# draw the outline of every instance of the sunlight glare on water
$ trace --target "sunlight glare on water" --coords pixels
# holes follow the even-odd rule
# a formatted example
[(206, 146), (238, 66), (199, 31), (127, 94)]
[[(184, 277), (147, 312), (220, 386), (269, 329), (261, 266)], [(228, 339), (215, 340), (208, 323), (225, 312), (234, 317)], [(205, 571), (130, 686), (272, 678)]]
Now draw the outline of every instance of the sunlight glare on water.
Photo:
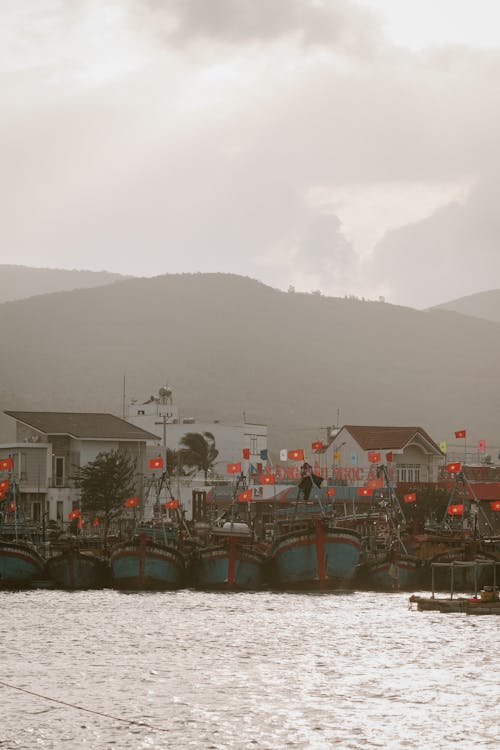
[[(172, 593), (129, 594), (108, 590), (96, 592), (40, 591), (1, 593), (2, 609), (0, 628), (2, 647), (0, 748), (194, 748), (219, 750), (237, 748), (405, 748), (498, 747), (499, 699), (498, 659), (500, 640), (497, 617), (409, 611), (407, 594), (354, 593), (320, 594), (269, 593), (214, 594), (186, 590)], [(87, 713), (6, 686), (15, 686), (100, 713)], [(142, 722), (145, 726), (129, 724), (118, 719)]]

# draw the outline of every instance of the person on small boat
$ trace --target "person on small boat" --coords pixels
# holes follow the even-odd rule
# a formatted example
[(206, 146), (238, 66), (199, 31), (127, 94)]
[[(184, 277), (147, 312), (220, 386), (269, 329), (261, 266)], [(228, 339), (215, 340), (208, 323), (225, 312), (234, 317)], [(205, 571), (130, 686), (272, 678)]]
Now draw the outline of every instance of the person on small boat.
[(323, 478), (313, 473), (313, 468), (309, 463), (305, 462), (300, 469), (301, 480), (298, 485), (300, 493), (302, 493), (304, 500), (308, 502), (313, 486), (320, 487), (323, 481)]

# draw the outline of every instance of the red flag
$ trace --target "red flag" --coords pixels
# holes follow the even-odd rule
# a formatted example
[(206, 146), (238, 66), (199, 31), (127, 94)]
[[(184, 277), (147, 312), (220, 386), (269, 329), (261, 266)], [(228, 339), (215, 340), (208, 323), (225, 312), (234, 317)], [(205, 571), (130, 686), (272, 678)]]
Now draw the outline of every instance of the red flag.
[(490, 509), (494, 511), (500, 511), (500, 501), (491, 501), (490, 504)]
[(388, 462), (392, 462), (393, 460), (393, 452), (387, 452), (386, 455), (386, 461)]
[(132, 507), (136, 507), (139, 505), (139, 501), (138, 497), (131, 497), (125, 499), (125, 507), (129, 508)]
[(168, 509), (178, 509), (179, 505), (179, 503), (177, 499), (172, 499), (170, 500), (165, 502), (165, 508)]
[(81, 516), (78, 521), (78, 528), (81, 529), (83, 528), (84, 522), (84, 520)]
[(373, 489), (366, 487), (359, 487), (358, 490), (358, 495), (361, 497), (371, 497), (373, 493)]
[(243, 459), (249, 459), (250, 457), (250, 450), (249, 448), (246, 448), (242, 449), (242, 455)]
[(368, 488), (375, 489), (379, 489), (383, 487), (383, 479), (381, 478), (374, 478), (376, 479), (367, 480), (366, 485)]
[(405, 503), (411, 503), (416, 501), (416, 493), (408, 493), (403, 496), (403, 498)]
[(336, 496), (335, 495), (335, 489), (332, 487), (331, 487), (327, 489), (327, 496), (332, 497)]
[(235, 463), (231, 463), (227, 464), (226, 469), (227, 473), (232, 474), (236, 474), (241, 472), (241, 464), (242, 463), (239, 462)]
[(323, 442), (321, 441), (316, 441), (312, 443), (312, 450), (315, 451), (319, 451), (323, 449)]
[(98, 517), (95, 517), (92, 521), (92, 526), (94, 527), (98, 527), (100, 525), (100, 521)]
[(0, 490), (0, 500), (2, 500), (4, 499), (6, 494), (6, 490)]
[(9, 487), (9, 482), (8, 480), (4, 480), (0, 482), (0, 492), (4, 494)]
[(7, 458), (5, 459), (0, 459), (0, 470), (8, 470), (13, 468), (13, 462), (11, 458)]
[(163, 468), (163, 460), (161, 457), (157, 457), (149, 460), (149, 468), (152, 469), (156, 469)]
[(451, 504), (450, 506), (449, 504), (447, 511), (448, 515), (462, 515), (464, 510), (464, 505), (462, 504)]
[(247, 489), (245, 490), (244, 490), (238, 494), (238, 502), (248, 502), (252, 500), (252, 489)]
[(380, 452), (372, 451), (368, 451), (368, 461), (371, 463), (376, 463), (380, 462), (381, 458), (381, 456)]
[(14, 512), (15, 508), (15, 502), (11, 502), (9, 506), (9, 512)]
[(276, 481), (276, 477), (272, 474), (261, 474), (259, 478), (259, 482), (262, 484), (274, 484)]
[(450, 463), (446, 464), (446, 471), (449, 473), (456, 473), (460, 472), (461, 468), (461, 463), (459, 462), (453, 462), (455, 463)]
[(463, 430), (455, 431), (455, 438), (466, 438), (466, 431), (465, 429)]
[(479, 449), (477, 450), (482, 452), (486, 450), (486, 442), (484, 439), (480, 439), (478, 442), (477, 447)]
[(303, 461), (304, 459), (304, 450), (302, 449), (298, 449), (294, 450), (289, 450), (288, 453), (288, 459), (290, 460), (299, 461)]
[(69, 514), (68, 518), (70, 521), (80, 517), (80, 510), (78, 509), (73, 509)]

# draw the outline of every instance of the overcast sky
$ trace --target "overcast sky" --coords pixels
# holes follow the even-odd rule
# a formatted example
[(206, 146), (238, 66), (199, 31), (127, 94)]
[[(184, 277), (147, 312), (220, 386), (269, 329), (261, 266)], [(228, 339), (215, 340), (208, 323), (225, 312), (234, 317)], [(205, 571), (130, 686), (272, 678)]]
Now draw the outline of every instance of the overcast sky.
[(1, 136), (1, 263), (112, 271), (149, 277), (169, 272), (226, 271), (248, 275), (276, 287), (342, 296), (353, 294), (421, 308), (478, 291), (500, 287), (500, 213), (497, 199), (500, 177), (500, 2), (494, 0), (126, 0), (2, 0), (0, 7)]

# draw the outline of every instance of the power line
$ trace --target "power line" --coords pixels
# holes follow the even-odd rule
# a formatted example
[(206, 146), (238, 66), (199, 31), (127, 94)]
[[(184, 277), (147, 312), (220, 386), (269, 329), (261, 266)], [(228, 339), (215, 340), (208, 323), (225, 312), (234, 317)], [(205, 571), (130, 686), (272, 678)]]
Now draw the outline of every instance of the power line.
[(142, 721), (126, 719), (121, 717), (117, 717), (103, 712), (87, 708), (57, 699), (17, 686), (1, 681), (0, 682), (0, 686), (23, 692), (33, 696), (71, 708), (90, 713), (131, 725), (142, 727), (153, 730), (163, 732), (169, 732), (168, 728), (155, 726)]

